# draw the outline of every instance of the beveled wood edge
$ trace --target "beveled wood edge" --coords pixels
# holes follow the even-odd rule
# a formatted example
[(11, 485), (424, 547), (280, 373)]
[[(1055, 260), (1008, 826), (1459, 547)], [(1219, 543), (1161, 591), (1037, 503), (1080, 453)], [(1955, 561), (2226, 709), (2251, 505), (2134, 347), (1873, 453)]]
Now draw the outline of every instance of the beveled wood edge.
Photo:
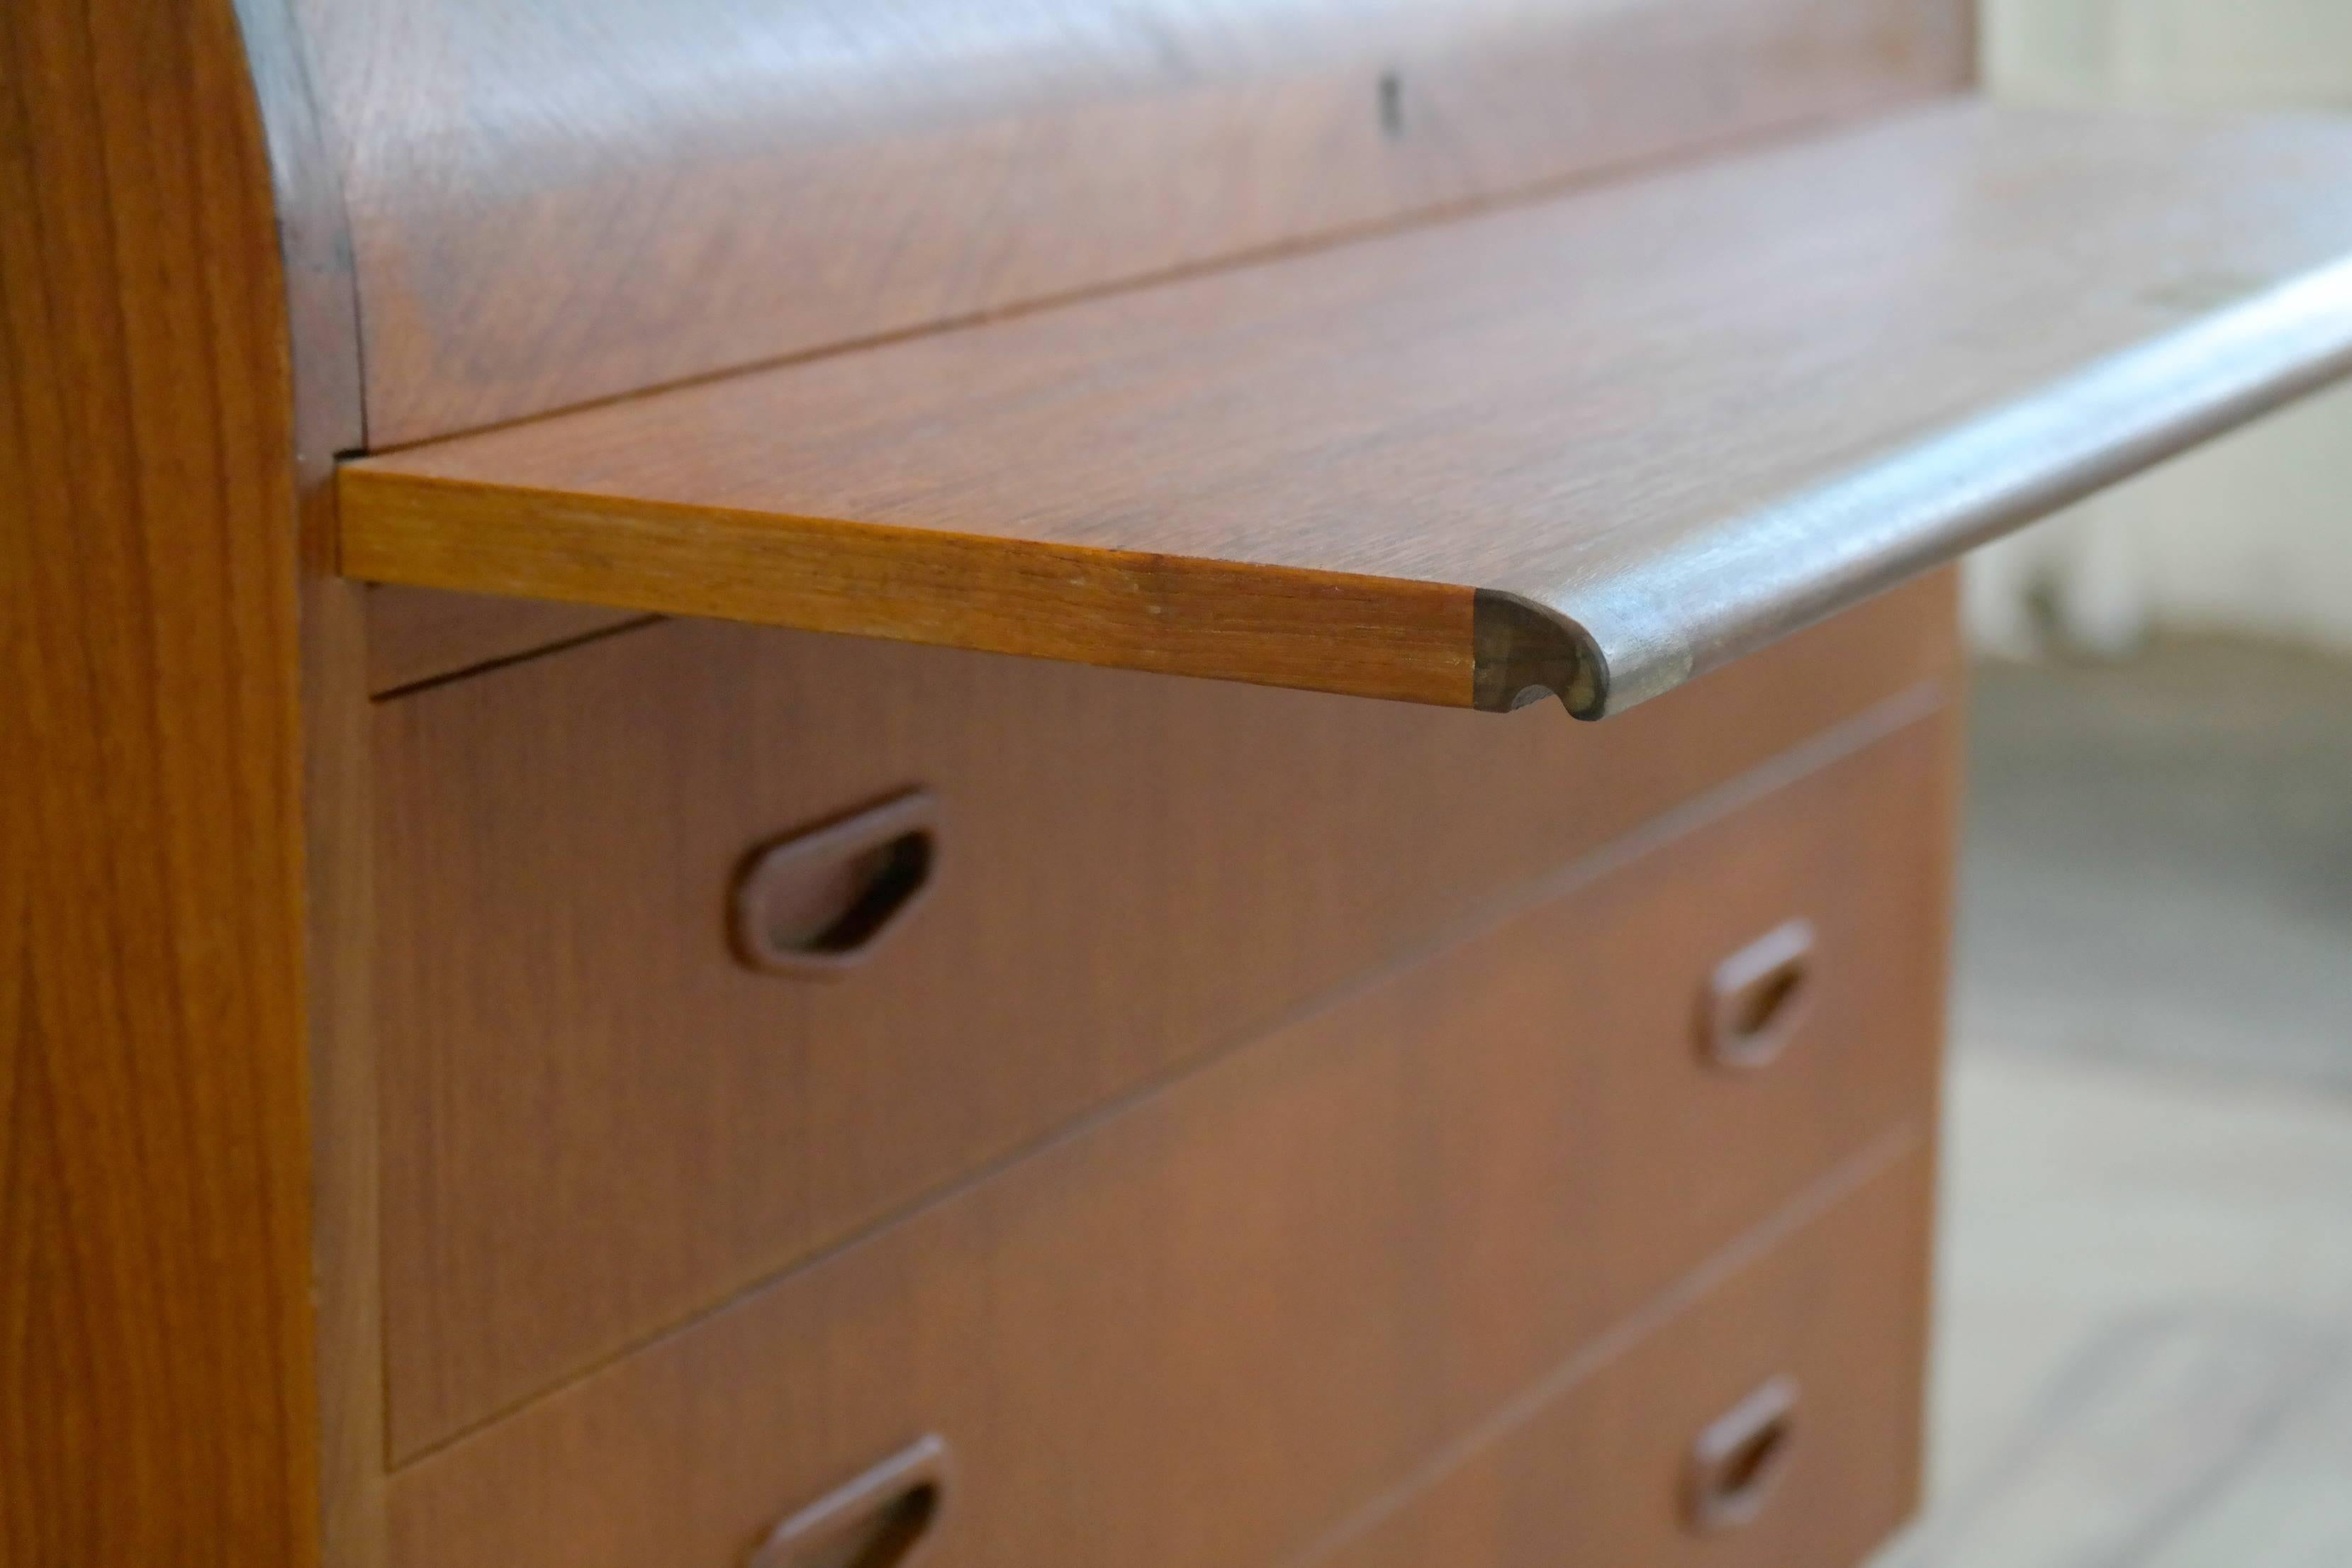
[(1601, 651), (1574, 621), (1515, 595), (1412, 581), (1061, 546), (1009, 546), (986, 537), (586, 495), (515, 489), (352, 464), (339, 472), (344, 574), (372, 583), (542, 599), (652, 615), (692, 616), (1421, 703), (1507, 712), (1555, 695), (1579, 718), (1599, 717), (1610, 686)]
[(341, 571), (364, 581), (599, 605), (654, 614), (692, 616), (1444, 706), (1474, 706), (1476, 689), (1474, 591), (1441, 584), (1060, 545), (1009, 545), (995, 538), (630, 499), (524, 489), (383, 469), (360, 461), (341, 469)]
[(1629, 571), (1524, 598), (1568, 635), (1590, 637), (1601, 660), (1591, 718), (1623, 710), (2278, 408), (2352, 374), (2352, 258), (2298, 275), (1990, 409), (1937, 429), (1784, 498), (1688, 535)]
[(1517, 595), (1483, 588), (1475, 593), (1475, 638), (1476, 653), (1473, 707), (1488, 711), (1510, 711), (1556, 696), (1575, 718), (1596, 720), (1605, 711), (1611, 682), (1607, 658), (1590, 634), (1573, 619)]

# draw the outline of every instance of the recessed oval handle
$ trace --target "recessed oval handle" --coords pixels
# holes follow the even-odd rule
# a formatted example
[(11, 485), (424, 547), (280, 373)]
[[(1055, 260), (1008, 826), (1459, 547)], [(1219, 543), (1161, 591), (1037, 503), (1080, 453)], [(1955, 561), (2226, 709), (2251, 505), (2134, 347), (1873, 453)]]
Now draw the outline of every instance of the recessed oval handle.
[(1689, 1457), (1686, 1493), (1688, 1521), (1693, 1529), (1707, 1534), (1748, 1524), (1760, 1513), (1788, 1470), (1796, 1440), (1799, 1389), (1796, 1380), (1785, 1374), (1770, 1379), (1707, 1426), (1695, 1441)]
[(835, 974), (869, 956), (885, 935), (900, 926), (932, 885), (937, 861), (938, 811), (930, 795), (916, 790), (814, 829), (776, 841), (753, 853), (736, 881), (732, 903), (732, 942), (742, 962), (763, 972), (819, 977)]
[(897, 1568), (913, 1562), (933, 1537), (949, 1496), (949, 1451), (943, 1438), (928, 1435), (797, 1512), (777, 1526), (751, 1557), (746, 1568)]
[(1754, 1068), (1767, 1065), (1785, 1051), (1811, 1003), (1816, 936), (1810, 921), (1791, 919), (1722, 961), (1709, 977), (1702, 1005), (1703, 1050), (1711, 1061), (1729, 1068)]

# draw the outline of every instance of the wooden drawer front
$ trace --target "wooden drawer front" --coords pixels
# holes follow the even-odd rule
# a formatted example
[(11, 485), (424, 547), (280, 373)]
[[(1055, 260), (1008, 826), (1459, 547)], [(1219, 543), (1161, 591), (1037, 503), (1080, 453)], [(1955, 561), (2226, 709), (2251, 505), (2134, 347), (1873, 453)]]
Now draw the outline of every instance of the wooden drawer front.
[[(410, 1455), (690, 1314), (1205, 1051), (1262, 1033), (1318, 993), (1407, 952), (1622, 831), (1946, 665), (1950, 646), (1948, 583), (1907, 591), (1608, 727), (1573, 726), (1550, 709), (1496, 718), (700, 623), (667, 623), (384, 703), (378, 710), (383, 1223), (391, 1429), (395, 1455)], [(822, 980), (753, 973), (730, 952), (725, 913), (737, 870), (757, 846), (919, 786), (938, 810), (934, 889), (862, 967)]]
[[(776, 1521), (928, 1432), (950, 1445), (959, 1479), (937, 1563), (1245, 1564), (1274, 1562), (1485, 1422), (1521, 1389), (1847, 1159), (1928, 1115), (1937, 1034), (1948, 720), (1940, 712), (1569, 888), (1423, 963), (1378, 982), (404, 1469), (394, 1479), (395, 1561), (405, 1568), (731, 1565)], [(1779, 1060), (1747, 1072), (1709, 1065), (1698, 1048), (1700, 1000), (1717, 959), (1798, 913), (1817, 931), (1807, 1016)]]
[[(1769, 1251), (1732, 1258), (1695, 1300), (1675, 1300), (1676, 1310), (1607, 1359), (1580, 1357), (1426, 1482), (1342, 1525), (1337, 1549), (1307, 1555), (1318, 1568), (1554, 1568), (1564, 1563), (1602, 1568), (1849, 1568), (1879, 1544), (1914, 1511), (1920, 1476), (1922, 1376), (1926, 1362), (1933, 1163), (1926, 1145), (1916, 1143), (1857, 1191), (1848, 1191)], [(1752, 1459), (1758, 1470), (1750, 1490), (1738, 1489), (1739, 1465)], [(1699, 1451), (1711, 1427), (1725, 1439)]]

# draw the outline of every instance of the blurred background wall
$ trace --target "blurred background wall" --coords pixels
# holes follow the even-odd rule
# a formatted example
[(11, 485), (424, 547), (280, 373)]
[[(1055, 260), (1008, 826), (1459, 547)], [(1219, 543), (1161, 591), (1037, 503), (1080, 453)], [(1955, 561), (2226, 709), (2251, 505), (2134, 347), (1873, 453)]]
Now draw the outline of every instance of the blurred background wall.
[[(1957, 944), (1928, 1514), (1878, 1568), (2347, 1568), (2352, 1561), (2352, 391), (2306, 402), (1971, 560), (1970, 629), (1984, 650), (2060, 657), (1981, 661), (1972, 681), (1970, 758)], [(2352, 0), (1983, 0), (1988, 84), (2011, 100), (2188, 110), (2252, 107), (2352, 111)]]
[[(2024, 655), (2047, 635), (2095, 654), (2130, 652), (2152, 629), (2252, 632), (2352, 650), (2352, 391), (2336, 391), (2085, 505), (1977, 558), (1969, 583), (1969, 629), (1986, 650)], [(2011, 100), (2193, 109), (2300, 106), (2332, 110), (2352, 110), (2352, 0), (1986, 0), (1983, 11), (1984, 63), (1990, 89)]]

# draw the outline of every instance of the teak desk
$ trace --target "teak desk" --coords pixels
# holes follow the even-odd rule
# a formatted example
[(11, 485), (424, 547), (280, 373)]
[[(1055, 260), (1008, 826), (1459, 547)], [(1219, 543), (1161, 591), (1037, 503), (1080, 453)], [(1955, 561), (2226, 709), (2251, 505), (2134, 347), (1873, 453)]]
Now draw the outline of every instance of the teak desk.
[(2326, 120), (2081, 117), (1978, 102), (1961, 0), (14, 0), (0, 11), (0, 407), (8, 665), (0, 894), (0, 1546), (9, 1568), (758, 1568), (1854, 1563), (1915, 1502), (1955, 742), (1952, 554), (2352, 369), (2352, 128)]

